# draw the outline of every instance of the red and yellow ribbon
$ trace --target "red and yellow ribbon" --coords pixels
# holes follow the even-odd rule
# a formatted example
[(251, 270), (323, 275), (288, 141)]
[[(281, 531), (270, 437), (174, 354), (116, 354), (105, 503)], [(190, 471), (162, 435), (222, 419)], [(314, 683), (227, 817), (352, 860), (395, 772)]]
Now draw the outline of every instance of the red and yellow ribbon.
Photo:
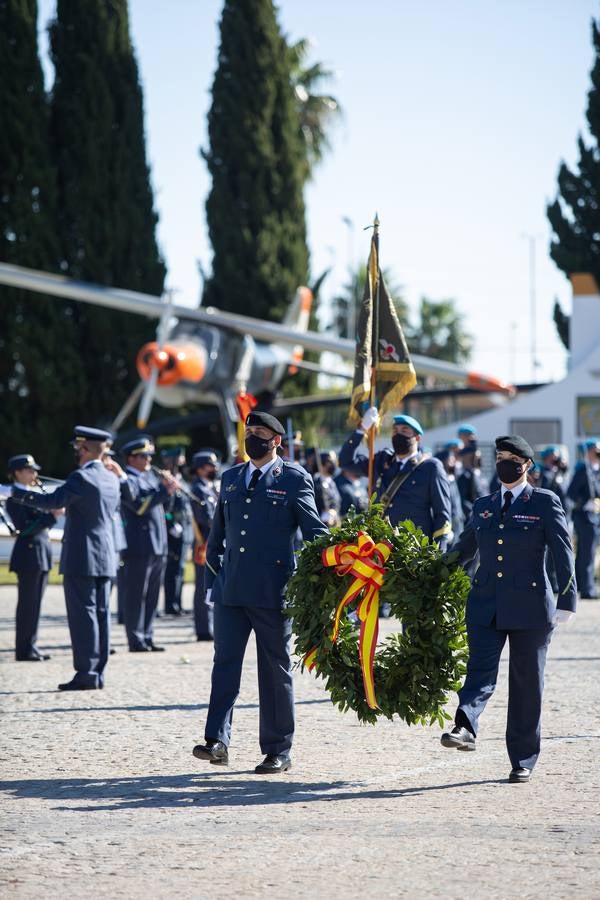
[[(392, 551), (392, 544), (386, 540), (376, 544), (366, 532), (358, 532), (356, 544), (342, 543), (322, 550), (322, 562), (325, 567), (335, 566), (339, 577), (350, 573), (354, 578), (336, 609), (331, 638), (332, 643), (336, 642), (339, 633), (341, 618), (345, 607), (362, 594), (362, 598), (357, 607), (357, 613), (360, 623), (359, 652), (365, 695), (368, 706), (372, 709), (378, 708), (375, 692), (373, 668), (378, 634), (379, 593), (383, 584), (385, 569), (384, 565)], [(304, 658), (304, 663), (310, 671), (315, 667), (317, 649), (313, 648)]]

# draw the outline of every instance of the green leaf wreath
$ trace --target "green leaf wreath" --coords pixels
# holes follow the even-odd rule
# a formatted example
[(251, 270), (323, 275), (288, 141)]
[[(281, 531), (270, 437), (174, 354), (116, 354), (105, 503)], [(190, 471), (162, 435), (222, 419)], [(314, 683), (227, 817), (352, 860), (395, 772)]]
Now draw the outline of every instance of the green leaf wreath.
[[(360, 721), (374, 723), (381, 714), (391, 719), (396, 714), (409, 724), (443, 724), (449, 717), (444, 709), (449, 692), (458, 690), (466, 667), (467, 645), (464, 618), (465, 602), (470, 580), (461, 567), (449, 568), (436, 544), (432, 542), (410, 521), (392, 527), (384, 517), (382, 505), (373, 504), (367, 513), (350, 513), (341, 526), (307, 544), (300, 555), (298, 567), (289, 582), (287, 614), (291, 616), (296, 637), (296, 651), (302, 659), (316, 647), (316, 674), (322, 678), (334, 704), (342, 711), (355, 710)], [(389, 635), (377, 648), (374, 664), (374, 681), (379, 709), (370, 709), (365, 698), (358, 648), (358, 631), (346, 615), (342, 616), (340, 631), (335, 644), (331, 639), (333, 617), (349, 583), (350, 576), (339, 576), (334, 568), (324, 568), (321, 556), (323, 549), (344, 542), (353, 543), (359, 531), (366, 532), (376, 542), (387, 540), (393, 545), (379, 597), (380, 604), (389, 603), (392, 614), (402, 622), (402, 632)], [(356, 608), (357, 599), (347, 609)]]

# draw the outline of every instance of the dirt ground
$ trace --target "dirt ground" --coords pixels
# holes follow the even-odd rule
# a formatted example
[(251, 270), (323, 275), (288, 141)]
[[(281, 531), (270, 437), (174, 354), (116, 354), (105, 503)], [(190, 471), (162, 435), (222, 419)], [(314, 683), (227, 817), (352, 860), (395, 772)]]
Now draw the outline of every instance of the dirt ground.
[[(238, 707), (229, 769), (213, 767), (191, 757), (192, 746), (202, 737), (212, 658), (211, 644), (195, 642), (190, 618), (159, 619), (157, 640), (168, 648), (164, 654), (128, 654), (122, 627), (114, 625), (115, 655), (110, 659), (104, 691), (60, 694), (55, 685), (72, 677), (71, 656), (61, 587), (50, 587), (45, 598), (39, 645), (53, 655), (46, 663), (15, 663), (13, 647), (15, 587), (0, 587), (0, 685), (1, 727), (0, 895), (21, 898), (57, 897), (200, 898), (359, 898), (547, 898), (600, 898), (600, 602), (584, 601), (574, 622), (555, 634), (547, 667), (543, 752), (530, 785), (508, 785), (509, 764), (504, 745), (507, 664), (503, 660), (499, 687), (483, 718), (477, 753), (464, 754), (440, 748), (438, 728), (409, 728), (399, 721), (361, 727), (352, 714), (342, 715), (331, 705), (318, 680), (306, 673), (297, 675), (297, 732), (291, 773), (276, 777), (255, 776), (253, 768), (260, 759), (255, 654), (250, 644)], [(192, 605), (189, 585), (184, 600)]]

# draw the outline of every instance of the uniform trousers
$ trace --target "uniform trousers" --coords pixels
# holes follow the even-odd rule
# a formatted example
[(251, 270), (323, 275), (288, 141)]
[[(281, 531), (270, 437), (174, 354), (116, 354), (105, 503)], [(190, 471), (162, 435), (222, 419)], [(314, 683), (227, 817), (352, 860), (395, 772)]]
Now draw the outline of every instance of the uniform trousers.
[(458, 694), (459, 704), (456, 719), (457, 725), (467, 725), (473, 734), (477, 734), (479, 718), (496, 687), (498, 669), (502, 651), (507, 639), (509, 643), (509, 689), (506, 740), (508, 754), (513, 768), (533, 768), (539, 756), (541, 735), (541, 710), (546, 656), (554, 626), (548, 625), (538, 629), (500, 630), (493, 625), (488, 626), (469, 624), (467, 628), (469, 647), (466, 681)]
[(64, 589), (69, 629), (71, 638), (76, 682), (99, 687), (103, 686), (103, 674), (108, 658), (110, 646), (110, 601), (111, 577), (78, 576), (64, 575)]
[(226, 746), (230, 744), (233, 710), (239, 692), (243, 659), (250, 632), (254, 630), (256, 636), (259, 696), (259, 741), (263, 754), (283, 754), (291, 749), (294, 730), (294, 695), (291, 656), (291, 620), (285, 617), (282, 610), (243, 606), (227, 606), (217, 601), (214, 608), (215, 646), (211, 693), (205, 731), (206, 739), (221, 740)]
[(577, 538), (577, 544), (575, 566), (576, 580), (580, 596), (584, 597), (591, 597), (596, 593), (595, 584), (595, 556), (598, 537), (598, 531), (595, 522), (596, 516), (591, 517), (586, 511), (573, 510), (573, 523)]
[(26, 657), (37, 649), (36, 644), (42, 597), (45, 590), (48, 578), (48, 571), (18, 572), (18, 596), (16, 612), (16, 628), (15, 655), (17, 659)]
[(161, 586), (163, 581), (166, 558), (161, 555), (139, 556), (126, 555), (123, 574), (124, 594), (124, 614), (126, 631), (130, 649), (146, 645), (153, 641), (153, 627)]
[(207, 600), (205, 586), (205, 566), (201, 565), (195, 564), (195, 578), (194, 611), (195, 629), (197, 638), (212, 638), (214, 634), (214, 613), (213, 609), (214, 605), (212, 601)]
[(118, 554), (117, 573), (112, 585), (116, 584), (117, 598), (117, 620), (119, 624), (124, 624), (124, 596), (125, 592), (124, 573), (124, 568), (125, 564), (120, 551)]
[(184, 579), (185, 560), (187, 545), (184, 545), (183, 540), (175, 540), (169, 539), (168, 553), (165, 570), (164, 581), (165, 613), (178, 612), (181, 608), (181, 602)]

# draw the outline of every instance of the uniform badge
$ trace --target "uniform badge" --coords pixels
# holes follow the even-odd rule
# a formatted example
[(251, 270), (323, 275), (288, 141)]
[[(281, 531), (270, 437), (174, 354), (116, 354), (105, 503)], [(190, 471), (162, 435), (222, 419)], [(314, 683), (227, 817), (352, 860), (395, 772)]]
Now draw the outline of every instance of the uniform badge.
[(227, 486), (226, 491), (228, 492), (236, 490), (236, 485), (234, 484), (230, 484), (232, 485)]
[(484, 510), (483, 512), (479, 513), (479, 516), (485, 519), (486, 519), (493, 516), (493, 513), (489, 510)]

